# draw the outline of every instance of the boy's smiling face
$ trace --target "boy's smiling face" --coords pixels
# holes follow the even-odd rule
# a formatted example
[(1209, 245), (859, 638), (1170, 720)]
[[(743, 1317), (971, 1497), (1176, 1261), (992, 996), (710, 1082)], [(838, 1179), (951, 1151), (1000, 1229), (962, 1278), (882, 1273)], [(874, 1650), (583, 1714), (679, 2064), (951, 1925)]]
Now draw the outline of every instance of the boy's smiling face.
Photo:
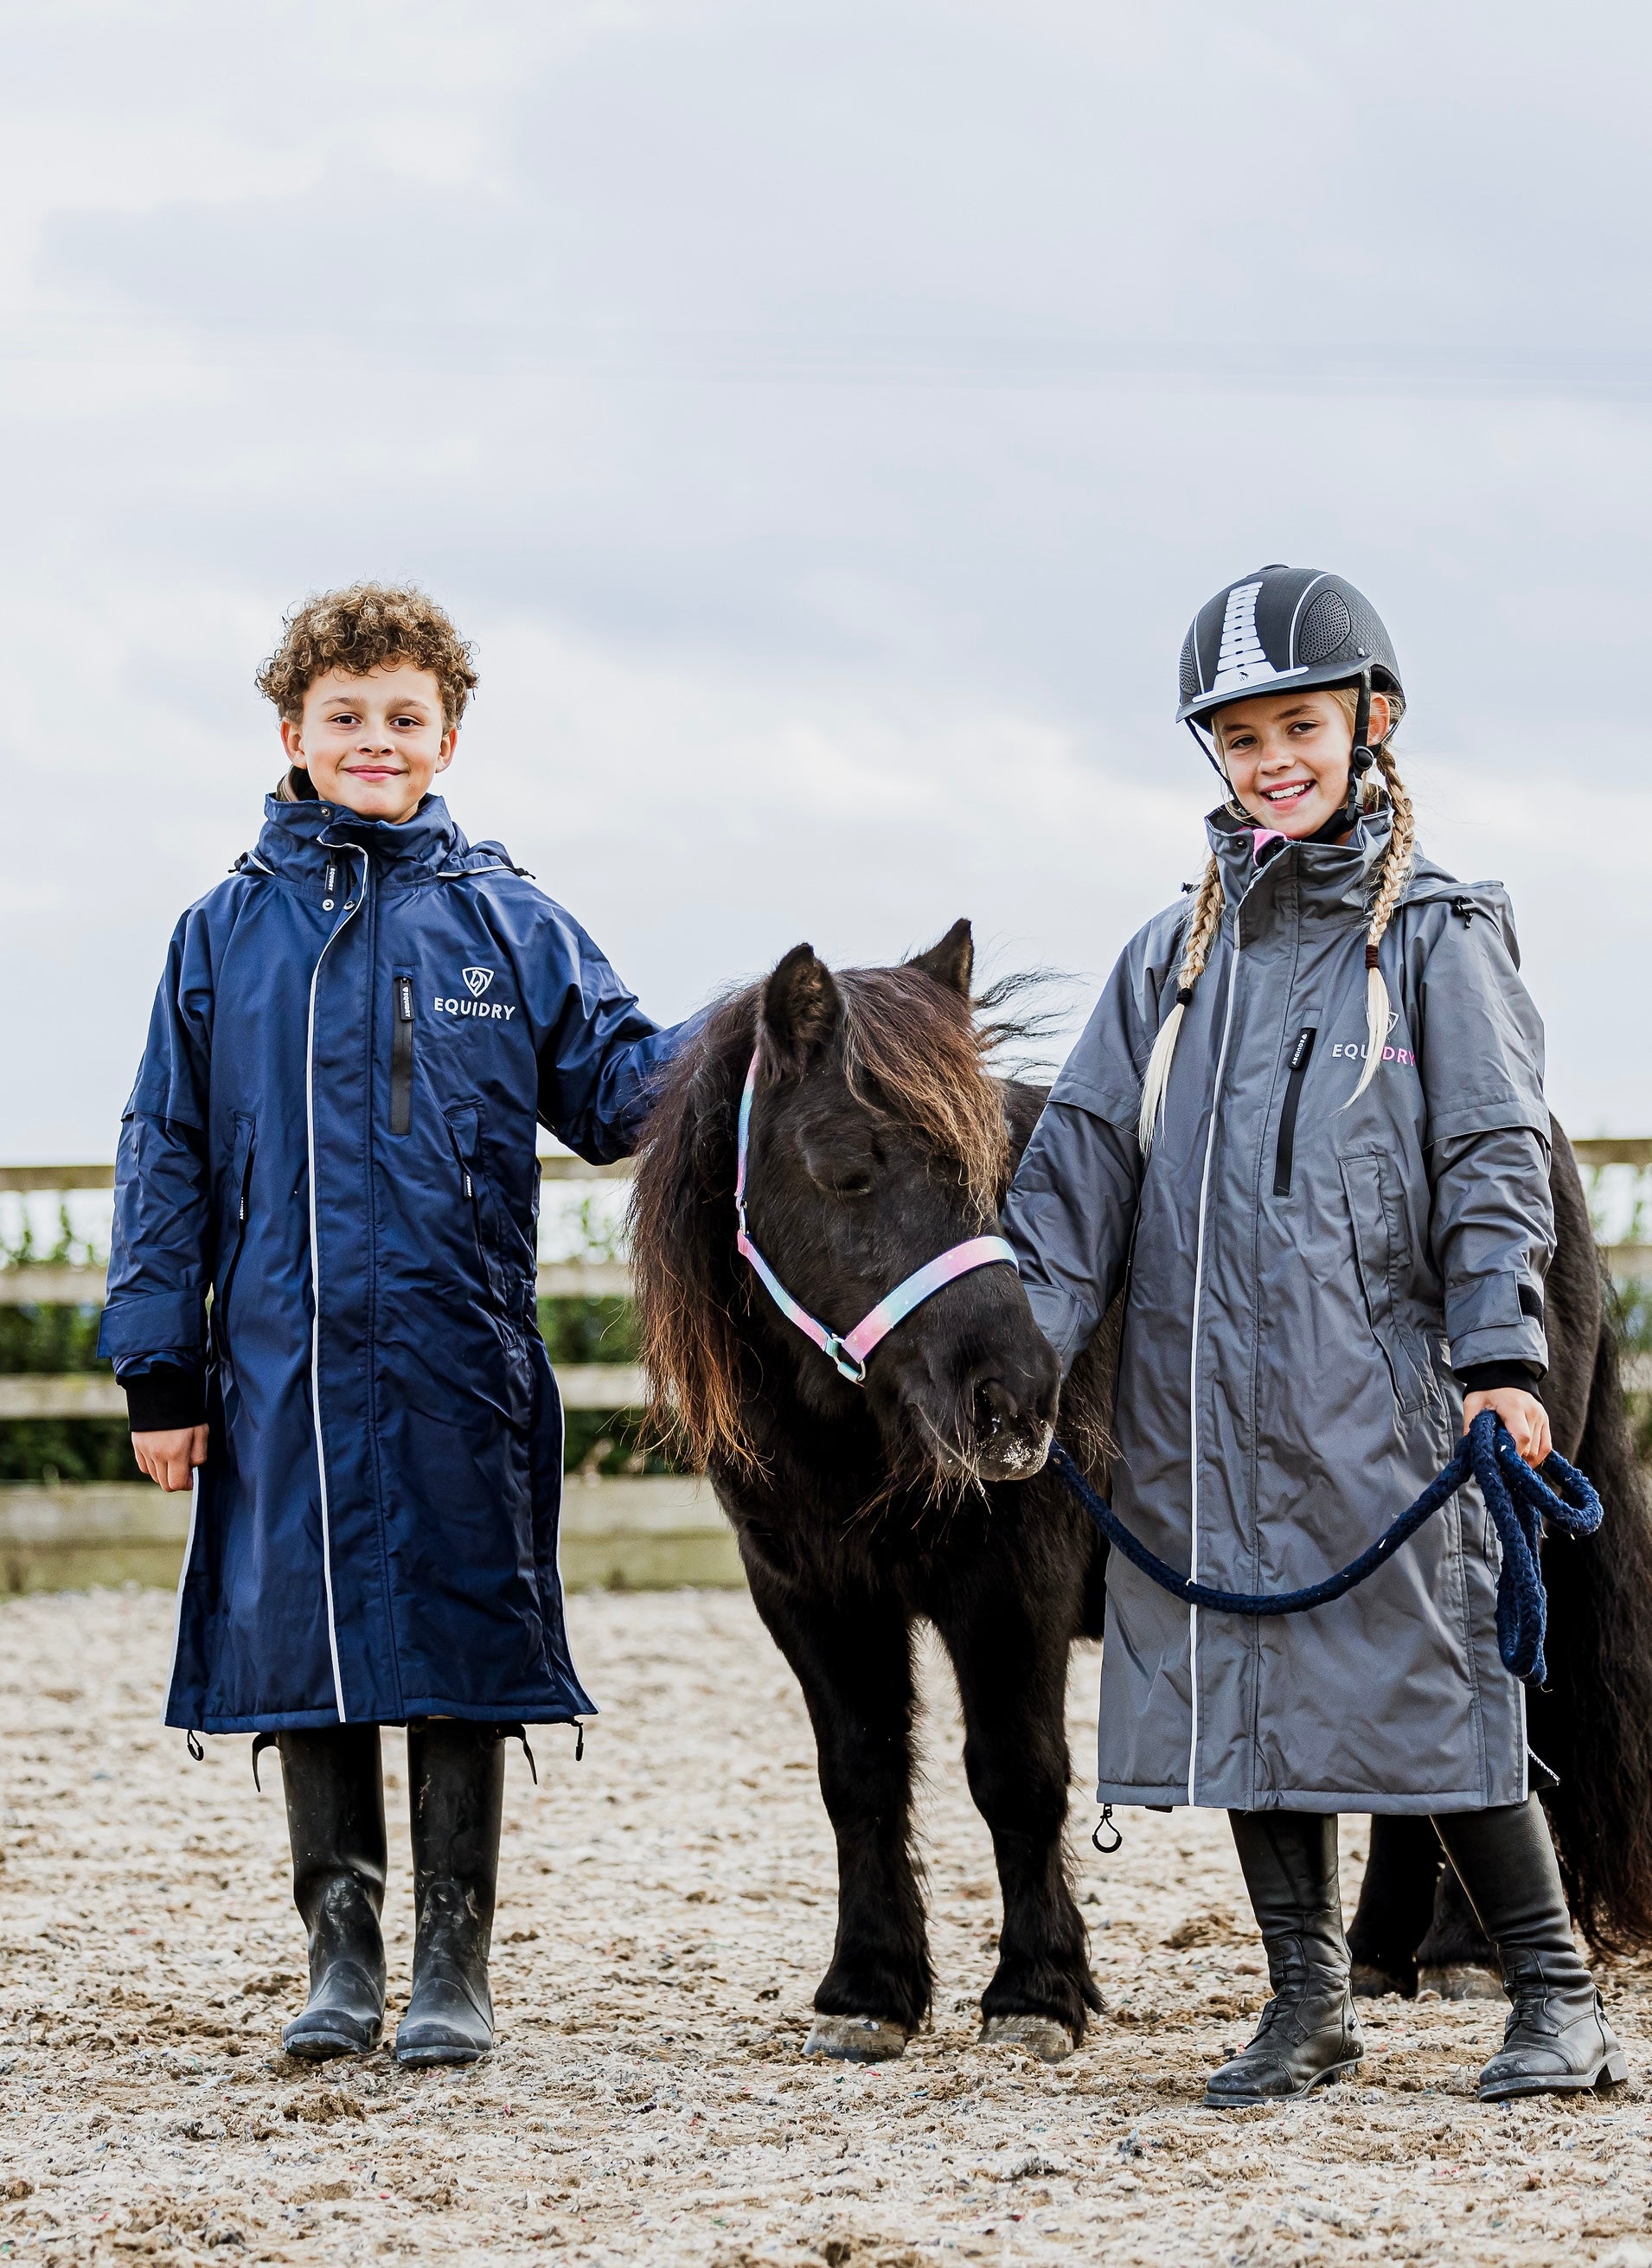
[(306, 690), (300, 719), (282, 719), (282, 742), (291, 762), (307, 770), (318, 797), (366, 817), (399, 824), (413, 817), (435, 777), (451, 763), (459, 727), (446, 725), (440, 685), (432, 672), (395, 661), (362, 676), (335, 669), (313, 679)]

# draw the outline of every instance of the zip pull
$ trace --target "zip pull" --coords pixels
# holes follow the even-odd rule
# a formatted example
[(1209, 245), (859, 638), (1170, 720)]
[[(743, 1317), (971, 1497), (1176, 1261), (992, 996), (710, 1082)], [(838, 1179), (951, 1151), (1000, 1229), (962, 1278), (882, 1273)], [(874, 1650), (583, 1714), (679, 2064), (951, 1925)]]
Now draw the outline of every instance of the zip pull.
[(332, 910), (335, 903), (336, 883), (336, 860), (329, 859), (325, 871), (323, 906), (323, 910)]
[(471, 1175), (468, 1168), (463, 1168), (462, 1174), (463, 1194), (468, 1199), (474, 1197), (474, 1188)]
[(399, 1020), (405, 1024), (411, 1024), (414, 1020), (413, 998), (410, 978), (402, 976), (395, 979), (398, 1012)]
[(1288, 1073), (1280, 1123), (1273, 1192), (1276, 1197), (1289, 1197), (1292, 1188), (1296, 1125), (1305, 1076), (1316, 1036), (1316, 1027), (1305, 1027), (1300, 1032), (1287, 1062)]

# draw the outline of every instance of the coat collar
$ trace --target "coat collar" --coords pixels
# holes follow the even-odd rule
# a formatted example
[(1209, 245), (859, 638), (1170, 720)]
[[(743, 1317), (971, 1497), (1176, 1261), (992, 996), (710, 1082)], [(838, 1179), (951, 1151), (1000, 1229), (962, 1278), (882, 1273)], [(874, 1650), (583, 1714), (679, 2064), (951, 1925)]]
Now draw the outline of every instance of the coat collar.
[(1300, 904), (1327, 913), (1341, 910), (1361, 916), (1372, 893), (1376, 868), (1388, 847), (1392, 829), (1392, 810), (1385, 799), (1375, 809), (1361, 814), (1346, 842), (1340, 843), (1282, 841), (1257, 829), (1249, 818), (1235, 818), (1230, 807), (1221, 806), (1206, 816), (1207, 838), (1220, 870), (1226, 902), (1232, 908), (1255, 895), (1258, 909), (1271, 900), (1287, 874), (1294, 880)]
[(498, 844), (470, 845), (454, 821), (442, 797), (427, 795), (412, 818), (400, 824), (364, 818), (343, 807), (319, 799), (288, 802), (271, 796), (265, 799), (265, 821), (254, 854), (256, 864), (288, 879), (310, 880), (339, 850), (365, 850), (380, 873), (409, 882), (441, 873), (512, 864)]

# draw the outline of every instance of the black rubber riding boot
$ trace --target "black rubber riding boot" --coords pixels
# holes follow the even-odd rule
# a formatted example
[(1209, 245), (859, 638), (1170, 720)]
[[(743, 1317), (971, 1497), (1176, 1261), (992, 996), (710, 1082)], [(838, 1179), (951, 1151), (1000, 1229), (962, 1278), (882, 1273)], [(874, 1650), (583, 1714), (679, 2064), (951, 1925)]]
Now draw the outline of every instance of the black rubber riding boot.
[(1621, 2083), (1628, 2077), (1625, 2053), (1607, 2022), (1592, 1976), (1576, 1949), (1546, 1818), (1537, 1795), (1520, 1805), (1438, 1816), (1434, 1823), (1486, 1934), (1497, 1948), (1510, 2003), (1503, 2047), (1480, 2073), (1479, 2098), (1490, 2102), (1533, 2094), (1579, 2092)]
[(1350, 1987), (1350, 1957), (1342, 1926), (1337, 1858), (1336, 1815), (1272, 1811), (1229, 1813), (1229, 1817), (1250, 1901), (1263, 1937), (1274, 1996), (1264, 2011), (1256, 2035), (1245, 2050), (1210, 2076), (1205, 2099), (1207, 2107), (1229, 2107), (1296, 2097), (1353, 2069), (1364, 2051)]
[(308, 1935), (309, 1995), (305, 2012), (284, 2027), (282, 2041), (289, 2055), (315, 2060), (369, 2052), (379, 2044), (384, 2014), (386, 1968), (380, 1920), (386, 1880), (386, 1831), (378, 1727), (340, 1726), (320, 1730), (284, 1731), (277, 1738), (293, 1863), (294, 1898)]
[(470, 2063), (492, 2050), (494, 2028), (487, 1966), (496, 1893), (505, 1767), (501, 1727), (431, 1719), (409, 1726), (409, 1797), (415, 1882), (416, 1940), (411, 1999), (396, 2031), (397, 2062), (414, 2066)]

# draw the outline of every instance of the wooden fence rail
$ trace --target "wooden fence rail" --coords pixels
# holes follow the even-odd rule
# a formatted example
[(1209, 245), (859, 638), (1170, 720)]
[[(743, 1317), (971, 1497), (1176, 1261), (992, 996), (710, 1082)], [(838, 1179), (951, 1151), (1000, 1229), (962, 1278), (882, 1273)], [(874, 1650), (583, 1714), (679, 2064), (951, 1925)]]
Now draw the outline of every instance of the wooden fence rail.
[[(146, 1484), (0, 1485), (0, 1593), (130, 1580), (169, 1584), (176, 1580), (188, 1517), (188, 1498), (167, 1497)], [(570, 1474), (564, 1497), (562, 1566), (570, 1587), (739, 1584), (743, 1579), (734, 1543), (705, 1484), (685, 1479), (582, 1479)], [(125, 1418), (124, 1395), (108, 1374), (92, 1373), (66, 1375), (0, 1374), (0, 1421)], [(102, 1305), (107, 1284), (101, 1267), (0, 1266), (0, 1305)], [(566, 1407), (599, 1412), (638, 1406), (645, 1398), (641, 1371), (628, 1363), (559, 1366), (556, 1374)], [(630, 1297), (631, 1273), (623, 1261), (593, 1260), (542, 1263), (536, 1286), (542, 1298)], [(106, 1164), (0, 1167), (0, 1192), (66, 1194), (111, 1189), (114, 1167)], [(1652, 1167), (1652, 1137), (1577, 1139), (1573, 1145), (1584, 1167)], [(628, 1162), (594, 1167), (564, 1150), (541, 1152), (541, 1176), (547, 1182), (612, 1182), (630, 1174)], [(1652, 1280), (1652, 1244), (1624, 1242), (1604, 1248), (1607, 1261), (1619, 1281)], [(1633, 1359), (1625, 1381), (1632, 1392), (1652, 1395), (1652, 1355)]]

